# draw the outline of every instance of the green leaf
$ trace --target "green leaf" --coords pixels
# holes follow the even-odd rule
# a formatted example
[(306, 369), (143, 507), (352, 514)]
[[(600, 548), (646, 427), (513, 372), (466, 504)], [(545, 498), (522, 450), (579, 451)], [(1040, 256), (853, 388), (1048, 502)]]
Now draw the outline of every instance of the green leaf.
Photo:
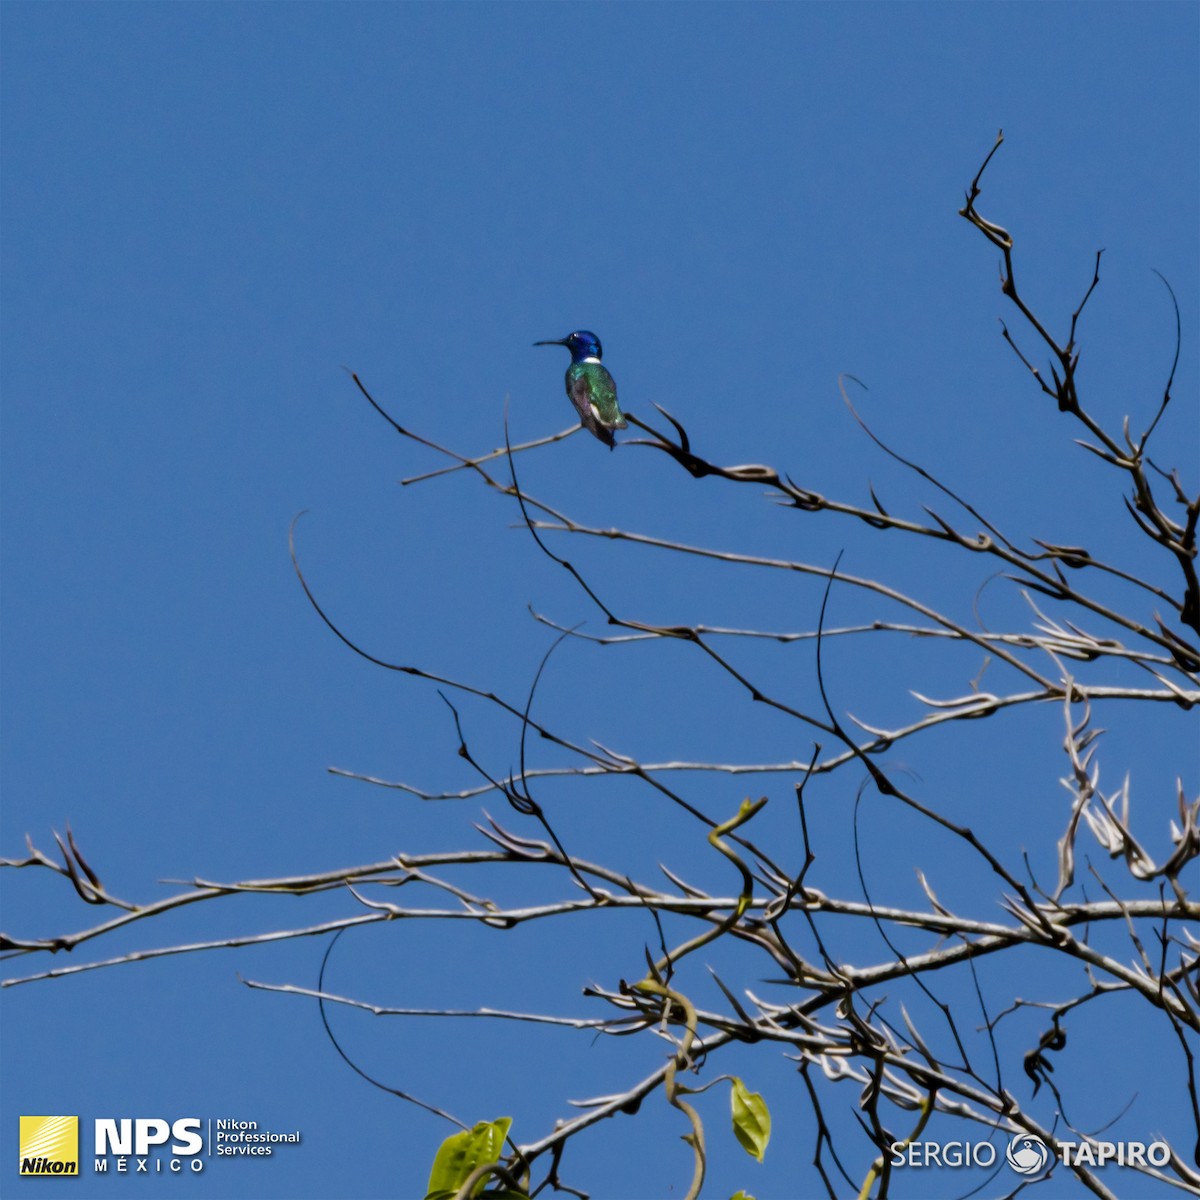
[(737, 1193), (732, 1196), (729, 1200), (753, 1200), (755, 1198), (741, 1188)]
[[(431, 1171), (426, 1200), (451, 1200), (474, 1170), (481, 1165), (500, 1162), (507, 1134), (512, 1122), (506, 1117), (494, 1121), (477, 1123), (472, 1129), (452, 1135), (442, 1143), (436, 1155)], [(489, 1181), (486, 1176), (472, 1190), (472, 1196), (478, 1196)]]
[(731, 1107), (734, 1133), (745, 1151), (761, 1163), (770, 1137), (770, 1115), (764, 1100), (760, 1094), (750, 1092), (739, 1078), (733, 1077), (731, 1093)]

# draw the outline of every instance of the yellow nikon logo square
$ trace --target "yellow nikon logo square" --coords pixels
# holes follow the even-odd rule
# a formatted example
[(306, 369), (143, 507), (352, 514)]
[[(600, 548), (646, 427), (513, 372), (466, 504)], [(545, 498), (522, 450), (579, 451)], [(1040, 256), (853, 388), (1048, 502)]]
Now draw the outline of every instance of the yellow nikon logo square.
[(78, 1175), (79, 1147), (78, 1116), (21, 1116), (19, 1140), (20, 1175)]

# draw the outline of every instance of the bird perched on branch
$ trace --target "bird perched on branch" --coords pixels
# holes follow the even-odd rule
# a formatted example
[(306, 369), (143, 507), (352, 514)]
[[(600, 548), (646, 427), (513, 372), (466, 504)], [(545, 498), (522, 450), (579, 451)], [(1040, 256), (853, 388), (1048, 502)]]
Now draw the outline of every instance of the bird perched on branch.
[(615, 380), (601, 362), (602, 350), (600, 341), (595, 334), (587, 331), (574, 331), (563, 339), (535, 342), (534, 346), (547, 345), (562, 345), (570, 350), (572, 358), (565, 377), (566, 391), (580, 417), (582, 424), (611, 449), (615, 446), (612, 430), (627, 428), (627, 422), (618, 405)]

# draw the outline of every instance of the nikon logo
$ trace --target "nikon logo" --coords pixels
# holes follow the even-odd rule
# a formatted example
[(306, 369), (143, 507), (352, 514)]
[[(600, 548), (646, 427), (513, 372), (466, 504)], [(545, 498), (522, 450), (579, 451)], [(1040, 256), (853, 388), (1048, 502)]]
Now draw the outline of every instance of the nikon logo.
[(46, 1175), (78, 1176), (78, 1116), (21, 1116), (19, 1120), (19, 1144), (20, 1176)]

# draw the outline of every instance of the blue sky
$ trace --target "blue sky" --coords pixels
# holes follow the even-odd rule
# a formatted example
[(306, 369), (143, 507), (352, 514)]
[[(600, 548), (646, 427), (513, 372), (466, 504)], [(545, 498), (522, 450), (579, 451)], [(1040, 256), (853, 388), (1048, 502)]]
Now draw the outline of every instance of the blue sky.
[[(391, 431), (357, 394), (344, 366), (417, 432), (467, 452), (501, 445), (506, 404), (514, 441), (560, 431), (573, 420), (561, 383), (566, 351), (530, 345), (584, 327), (599, 332), (626, 408), (649, 420), (656, 400), (684, 419), (699, 449), (724, 462), (771, 462), (814, 491), (865, 502), (868, 484), (916, 514), (929, 498), (857, 431), (836, 390), (841, 371), (865, 381), (859, 404), (876, 429), (1014, 529), (1090, 545), (1152, 573), (1111, 481), (1000, 341), (996, 254), (955, 212), (1000, 126), (1008, 140), (988, 171), (981, 208), (1016, 233), (1021, 287), (1062, 328), (1104, 246), (1103, 279), (1083, 322), (1085, 382), (1102, 420), (1154, 411), (1173, 352), (1172, 314), (1156, 268), (1179, 296), (1185, 342), (1162, 442), (1195, 488), (1200, 141), (1196, 5), (29, 4), (2, 5), (3, 781), (0, 854), (19, 857), (27, 833), (46, 851), (67, 822), (111, 891), (144, 902), (167, 892), (159, 880), (266, 878), (472, 844), (481, 806), (517, 827), (493, 798), (436, 806), (329, 774), (330, 766), (440, 789), (474, 782), (432, 686), (371, 668), (332, 638), (306, 603), (287, 559), (290, 520), (309, 582), (342, 627), (375, 654), (523, 696), (551, 637), (525, 606), (600, 633), (596, 610), (532, 544), (507, 503), (461, 476), (401, 490), (396, 481), (441, 463)], [(237, 977), (314, 986), (323, 942), (307, 938), (268, 948), (181, 957), (5, 989), (0, 1173), (6, 1193), (152, 1194), (145, 1181), (27, 1182), (11, 1167), (18, 1113), (231, 1117), (304, 1132), (304, 1144), (265, 1163), (222, 1164), (153, 1193), (217, 1198), (420, 1195), (443, 1124), (365, 1085), (332, 1052), (310, 1001), (245, 989)], [(752, 490), (694, 484), (660, 455), (576, 437), (524, 457), (524, 486), (586, 523), (825, 563), (846, 548), (846, 570), (950, 590), (967, 612), (983, 575), (899, 541), (773, 507)], [(474, 1120), (512, 1114), (519, 1141), (542, 1136), (572, 1098), (623, 1088), (661, 1062), (663, 1044), (474, 1024), (400, 1023), (334, 1012), (339, 1037), (373, 1074)], [(346, 937), (335, 952), (331, 990), (386, 1005), (510, 1006), (581, 1013), (580, 987), (640, 974), (646, 922), (513, 931), (389, 925)], [(574, 732), (649, 758), (807, 759), (812, 740), (716, 682), (678, 647), (604, 649), (574, 644), (556, 654), (537, 703)], [(975, 743), (934, 735), (895, 756), (936, 802), (1016, 853), (1026, 844), (1048, 862), (1063, 819), (1061, 713), (1019, 712)], [(643, 619), (812, 628), (820, 588), (573, 540), (568, 551)], [(713, 869), (694, 832), (625, 782), (539, 792), (572, 849), (651, 878), (659, 861)], [(813, 1138), (793, 1067), (771, 1049), (738, 1060), (781, 1122), (763, 1167), (740, 1154), (714, 1109), (709, 1195), (800, 1196)], [(571, 1168), (598, 1200), (684, 1191), (690, 1169), (673, 1115), (650, 1109), (581, 1138)], [(263, 932), (355, 912), (341, 895), (304, 900), (234, 897), (75, 951), (72, 962), (199, 938)], [(1109, 782), (1131, 770), (1158, 835), (1174, 777), (1197, 788), (1196, 761), (1179, 758), (1185, 716), (1111, 719)], [(899, 643), (881, 659), (845, 651), (834, 702), (873, 722), (909, 713), (917, 652)], [(57, 878), (4, 877), (4, 931), (42, 937), (97, 919)], [(902, 823), (871, 848), (877, 885), (919, 902), (911, 867), (946, 855), (944, 889), (968, 897), (977, 872)], [(1171, 1125), (1171, 1104), (1131, 1067), (1075, 1062), (1062, 1068), (1112, 1116), (1140, 1088), (1129, 1133)], [(746, 649), (756, 671), (813, 699), (811, 648)], [(515, 732), (482, 706), (463, 705), (473, 747), (504, 771), (515, 756)], [(852, 799), (842, 784), (818, 805), (830, 863), (842, 863)], [(714, 815), (734, 812), (744, 785), (699, 776), (693, 793)], [(945, 695), (973, 673), (945, 658), (932, 667)], [(1013, 594), (991, 584), (981, 603), (998, 618), (1018, 610)], [(783, 839), (792, 779), (752, 783), (777, 799)], [(873, 615), (848, 593), (838, 621)]]

